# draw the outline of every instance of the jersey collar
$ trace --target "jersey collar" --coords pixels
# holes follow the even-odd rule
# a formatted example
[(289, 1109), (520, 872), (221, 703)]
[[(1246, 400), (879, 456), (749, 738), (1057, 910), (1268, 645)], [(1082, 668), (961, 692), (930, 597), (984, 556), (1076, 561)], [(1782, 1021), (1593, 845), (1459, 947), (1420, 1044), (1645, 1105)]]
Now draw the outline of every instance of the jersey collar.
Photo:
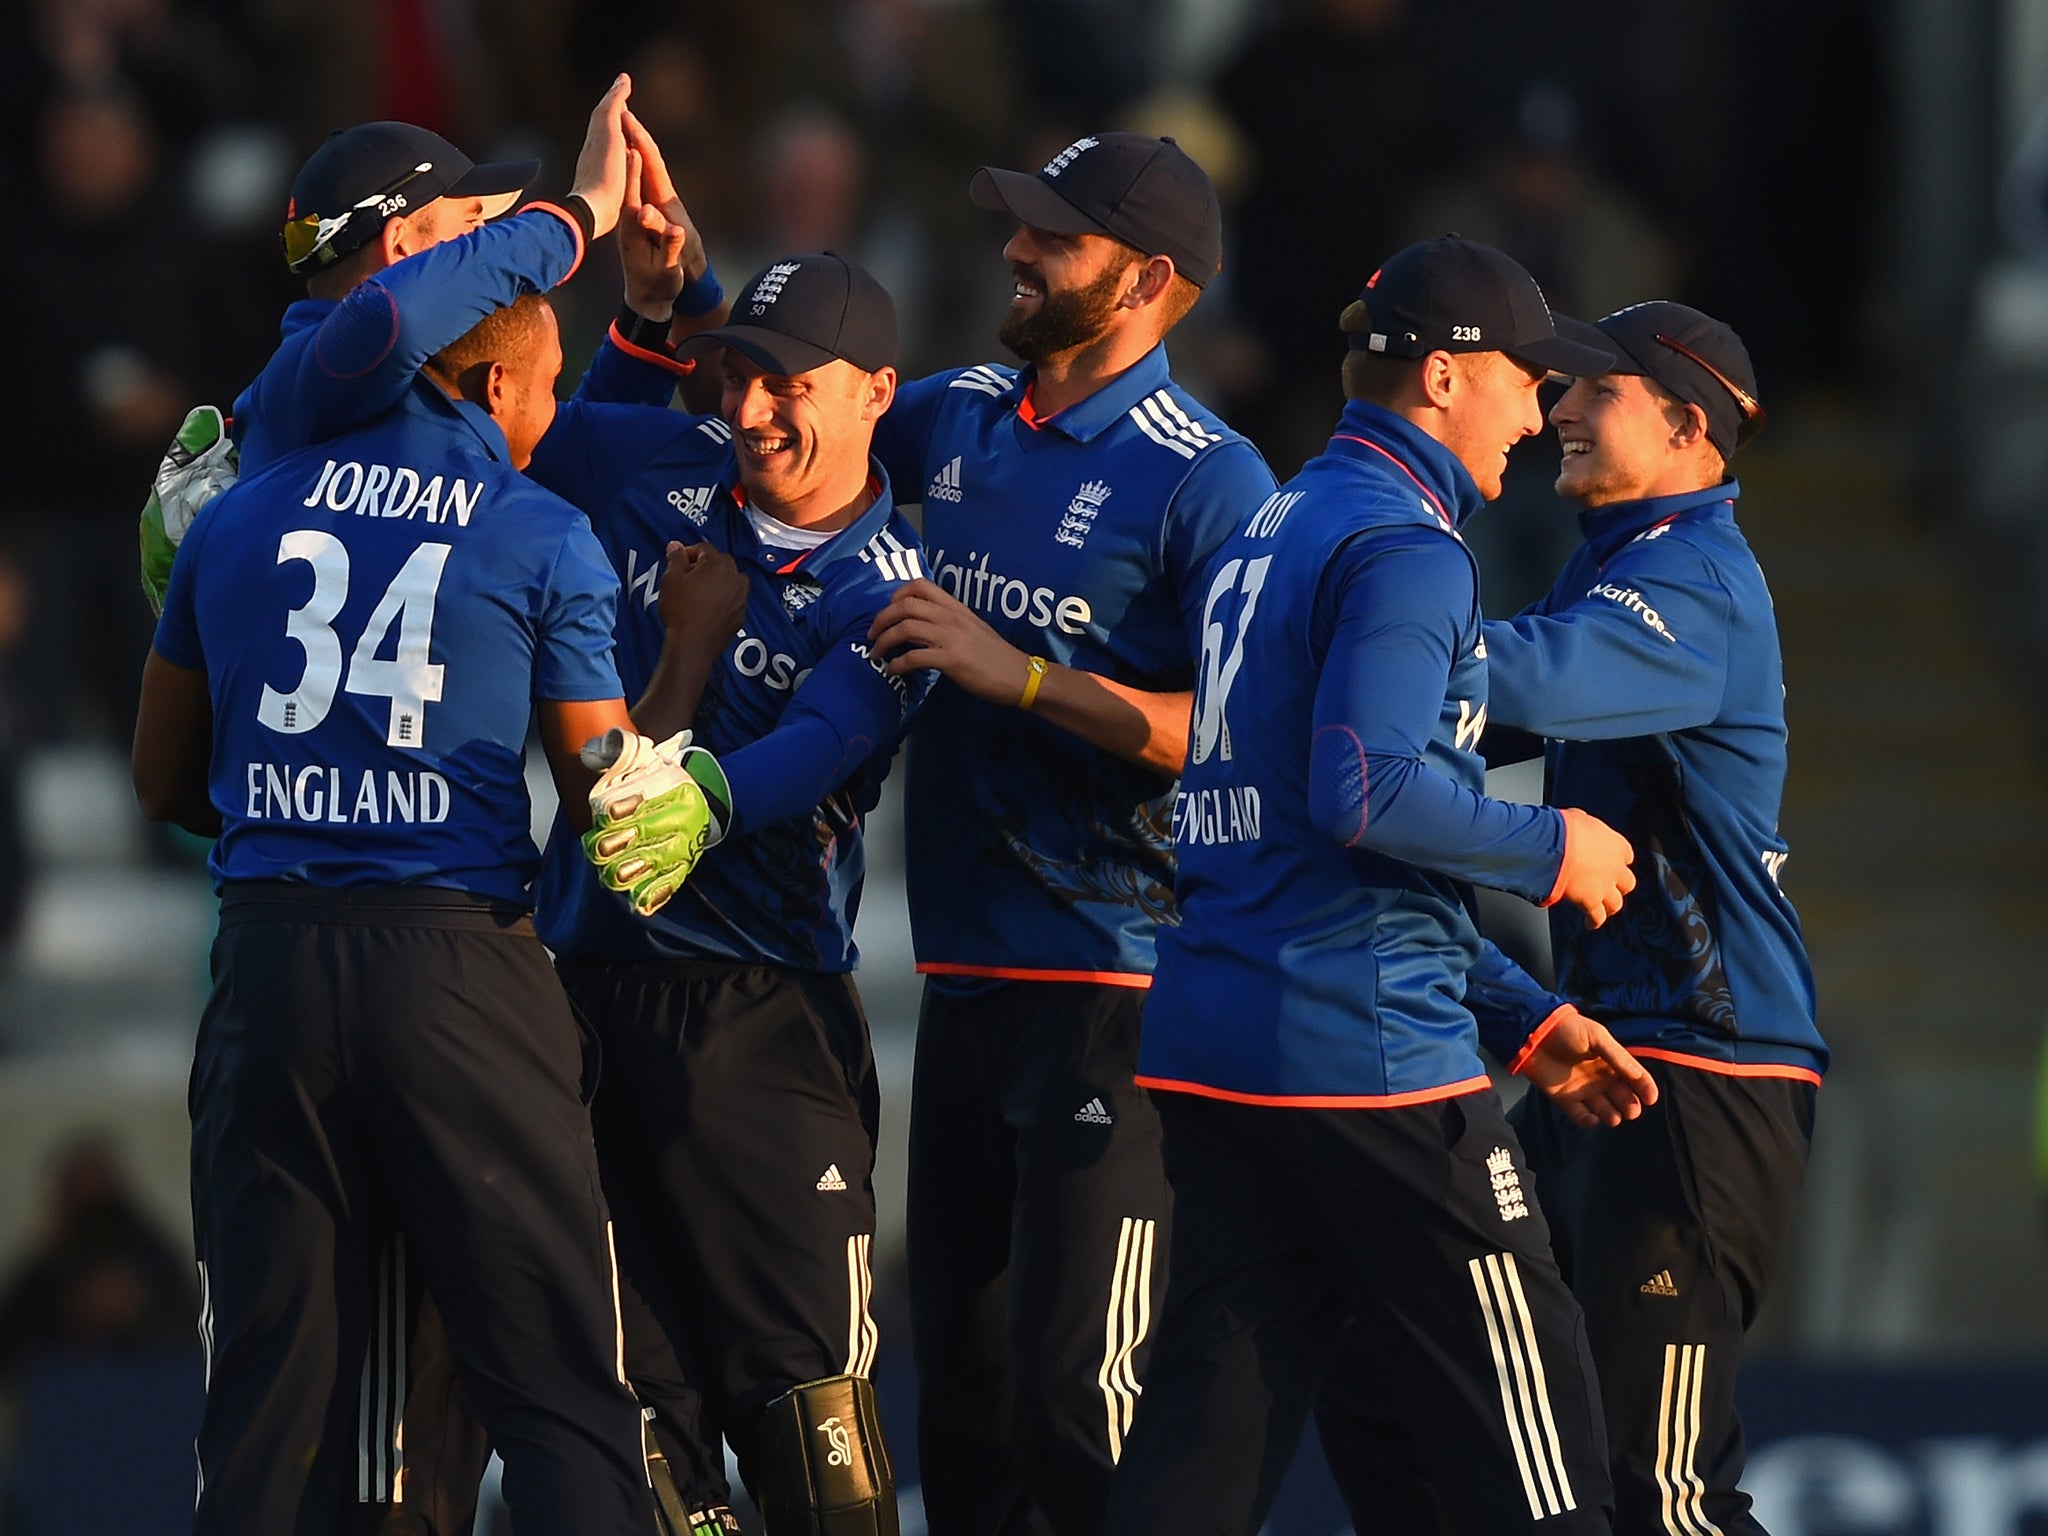
[(1477, 486), (1461, 462), (1445, 447), (1406, 419), (1367, 401), (1349, 401), (1327, 452), (1371, 466), (1411, 492), (1421, 514), (1453, 533), (1461, 528), (1484, 502)]
[[(486, 412), (471, 403), (451, 397), (427, 379), (415, 375), (408, 397), (423, 414), (444, 422), (452, 417), (461, 422), (474, 434), (490, 457), (501, 462), (509, 462), (509, 446), (502, 431)], [(307, 298), (295, 301), (287, 307), (281, 325), (281, 334), (287, 337), (318, 326), (339, 306), (339, 300)]]
[(1646, 534), (1686, 516), (1733, 518), (1733, 505), (1740, 493), (1739, 482), (1731, 479), (1714, 486), (1678, 494), (1630, 502), (1615, 503), (1580, 511), (1579, 522), (1585, 542), (1602, 563), (1621, 547)]
[(1028, 399), (1035, 381), (1035, 367), (1027, 365), (1000, 398), (1018, 408), (1019, 422), (1033, 430), (1057, 430), (1074, 441), (1087, 443), (1122, 419), (1142, 398), (1173, 382), (1163, 341), (1130, 367), (1090, 395), (1050, 417), (1039, 416), (1029, 409)]
[(450, 396), (426, 377), (416, 377), (405, 399), (406, 410), (450, 430), (468, 432), (491, 459), (509, 464), (509, 446), (502, 430), (486, 411), (470, 402)]
[[(822, 583), (825, 570), (840, 560), (854, 556), (889, 523), (896, 510), (890, 482), (878, 460), (870, 459), (870, 486), (874, 493), (873, 500), (860, 516), (823, 543), (776, 567), (778, 576), (805, 576)], [(732, 521), (732, 539), (742, 542), (757, 563), (766, 551), (746, 514), (746, 488), (738, 481), (735, 460), (725, 489), (736, 513)]]

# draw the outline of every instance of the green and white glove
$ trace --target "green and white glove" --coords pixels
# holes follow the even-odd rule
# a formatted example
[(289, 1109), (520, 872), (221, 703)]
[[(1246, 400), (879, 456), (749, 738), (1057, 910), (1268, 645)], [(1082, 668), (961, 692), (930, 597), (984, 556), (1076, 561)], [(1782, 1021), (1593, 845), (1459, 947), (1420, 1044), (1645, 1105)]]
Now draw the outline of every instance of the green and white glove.
[(580, 760), (601, 775), (589, 794), (593, 825), (582, 837), (584, 851), (608, 888), (627, 895), (640, 916), (652, 915), (676, 893), (706, 850), (721, 841), (731, 821), (731, 794), (724, 772), (711, 753), (691, 744), (687, 730), (658, 744), (639, 734), (615, 728), (584, 746)]
[(198, 511), (234, 484), (238, 474), (238, 453), (219, 408), (208, 405), (192, 408), (161, 462), (139, 522), (142, 588), (153, 612), (160, 615), (177, 550)]

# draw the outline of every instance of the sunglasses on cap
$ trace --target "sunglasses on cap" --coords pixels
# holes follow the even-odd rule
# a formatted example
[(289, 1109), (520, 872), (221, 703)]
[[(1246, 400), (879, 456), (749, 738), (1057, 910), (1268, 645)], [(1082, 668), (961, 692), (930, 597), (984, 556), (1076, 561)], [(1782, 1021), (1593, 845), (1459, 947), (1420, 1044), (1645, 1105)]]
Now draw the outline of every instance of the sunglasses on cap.
[(296, 272), (332, 241), (354, 216), (392, 197), (417, 178), (433, 169), (431, 162), (422, 162), (409, 169), (384, 186), (368, 194), (338, 216), (327, 217), (311, 214), (288, 221), (282, 232), (282, 240), (288, 267)]
[(1657, 333), (1654, 339), (1696, 364), (1718, 382), (1735, 400), (1742, 417), (1737, 433), (1737, 445), (1745, 443), (1767, 423), (1767, 415), (1759, 401), (1693, 349), (1665, 334)]

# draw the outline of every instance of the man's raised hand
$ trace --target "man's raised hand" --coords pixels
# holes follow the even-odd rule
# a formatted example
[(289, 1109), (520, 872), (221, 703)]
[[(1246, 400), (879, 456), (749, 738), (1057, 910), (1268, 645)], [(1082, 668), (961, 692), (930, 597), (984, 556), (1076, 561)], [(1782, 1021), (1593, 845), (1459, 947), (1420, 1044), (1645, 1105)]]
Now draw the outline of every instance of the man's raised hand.
[(631, 89), (630, 77), (620, 73), (592, 112), (586, 136), (576, 166), (570, 195), (581, 197), (593, 214), (595, 234), (600, 237), (611, 232), (619, 221), (627, 184), (627, 144), (623, 125)]
[(657, 322), (670, 319), (676, 299), (686, 281), (682, 258), (690, 234), (686, 225), (671, 221), (659, 207), (645, 200), (641, 153), (630, 146), (626, 154), (627, 167), (625, 191), (616, 235), (624, 279), (626, 304), (641, 316)]
[(629, 110), (624, 116), (622, 125), (628, 146), (638, 157), (640, 181), (638, 191), (641, 203), (663, 216), (669, 225), (680, 226), (686, 234), (681, 253), (681, 265), (684, 276), (691, 279), (701, 277), (707, 268), (709, 260), (701, 235), (683, 203), (667, 168), (661, 150), (653, 137)]

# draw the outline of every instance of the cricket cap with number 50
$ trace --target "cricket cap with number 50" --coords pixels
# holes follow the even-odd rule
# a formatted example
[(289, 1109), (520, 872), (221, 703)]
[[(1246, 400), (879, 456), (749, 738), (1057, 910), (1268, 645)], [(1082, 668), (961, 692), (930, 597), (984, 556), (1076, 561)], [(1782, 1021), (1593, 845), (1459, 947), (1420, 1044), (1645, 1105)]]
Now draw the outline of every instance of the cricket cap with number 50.
[(505, 212), (540, 172), (539, 160), (476, 164), (437, 133), (403, 122), (377, 121), (334, 132), (309, 159), (294, 179), (281, 238), (288, 269), (301, 274), (332, 264), (374, 238), (390, 217), (406, 215), (444, 196), (481, 198), (486, 219)]

